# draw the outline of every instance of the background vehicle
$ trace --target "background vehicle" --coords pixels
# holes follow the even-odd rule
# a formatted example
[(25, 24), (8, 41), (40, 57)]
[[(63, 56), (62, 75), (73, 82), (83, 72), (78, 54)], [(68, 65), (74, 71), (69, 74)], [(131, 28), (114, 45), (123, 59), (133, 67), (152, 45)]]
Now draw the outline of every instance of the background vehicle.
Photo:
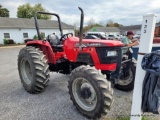
[(121, 38), (115, 35), (108, 35), (108, 39), (111, 40), (115, 40), (115, 39), (119, 40)]
[(101, 39), (107, 39), (107, 38), (104, 32), (87, 32), (87, 35), (94, 35)]
[(140, 36), (140, 34), (135, 34), (133, 37), (133, 38), (140, 39), (141, 34)]
[(88, 35), (83, 38), (85, 39), (101, 39), (97, 37), (98, 36), (92, 35)]
[(121, 35), (116, 35), (119, 41), (120, 40), (121, 40), (123, 36)]
[[(50, 71), (55, 72), (66, 74), (70, 74), (69, 77), (68, 86), (70, 97), (79, 112), (86, 117), (95, 119), (100, 118), (108, 113), (111, 107), (113, 100), (113, 90), (111, 86), (111, 82), (120, 86), (116, 88), (127, 91), (134, 88), (126, 87), (131, 83), (127, 84), (118, 84), (121, 68), (122, 55), (122, 51), (123, 43), (118, 41), (87, 39), (82, 40), (83, 34), (83, 17), (84, 19), (83, 10), (79, 8), (81, 12), (80, 37), (80, 38), (75, 37), (72, 33), (64, 34), (63, 33), (59, 16), (55, 13), (37, 12), (34, 17), (35, 19), (35, 23), (38, 36), (39, 39), (37, 40), (27, 42), (26, 47), (20, 50), (18, 57), (18, 69), (20, 78), (22, 83), (25, 90), (31, 93), (40, 93), (44, 91), (48, 84), (50, 75), (49, 76)], [(44, 14), (53, 15), (58, 18), (59, 28), (61, 35), (60, 39), (55, 35), (49, 35), (47, 40), (42, 40), (40, 34), (36, 14)], [(133, 78), (128, 80), (134, 82)], [(132, 76), (132, 70), (131, 73)]]
[(106, 39), (108, 39), (108, 35), (107, 34), (105, 35)]

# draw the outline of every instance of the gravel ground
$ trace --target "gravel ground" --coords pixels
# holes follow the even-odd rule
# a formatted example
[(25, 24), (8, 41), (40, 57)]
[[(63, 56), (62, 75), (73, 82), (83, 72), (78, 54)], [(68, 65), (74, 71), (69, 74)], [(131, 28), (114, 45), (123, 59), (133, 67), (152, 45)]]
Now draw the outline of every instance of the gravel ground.
[[(51, 76), (49, 85), (45, 91), (43, 93), (34, 95), (27, 93), (23, 88), (20, 81), (17, 69), (17, 57), (18, 53), (21, 48), (0, 48), (0, 83), (1, 81), (0, 88), (0, 120), (88, 120), (80, 114), (75, 108), (72, 103), (72, 102), (69, 97), (67, 85), (68, 76), (56, 73), (51, 73)], [(118, 118), (118, 115), (124, 115), (128, 116), (130, 114), (132, 98), (132, 92), (123, 92), (115, 89), (114, 92), (114, 102), (111, 110), (107, 117), (106, 116), (105, 120), (128, 120), (126, 119), (122, 119)], [(152, 115), (152, 117), (148, 117), (147, 116), (148, 120), (160, 120), (160, 116), (154, 116), (151, 114), (146, 114), (147, 115), (145, 116)]]

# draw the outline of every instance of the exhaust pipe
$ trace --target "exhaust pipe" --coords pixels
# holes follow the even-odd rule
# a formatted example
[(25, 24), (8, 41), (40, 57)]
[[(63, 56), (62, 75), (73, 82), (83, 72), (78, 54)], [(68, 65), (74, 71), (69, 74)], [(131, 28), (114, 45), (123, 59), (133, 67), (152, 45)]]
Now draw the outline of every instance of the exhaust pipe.
[(80, 25), (80, 32), (79, 43), (79, 47), (81, 51), (82, 49), (82, 44), (83, 32), (83, 28), (84, 14), (82, 8), (78, 7), (81, 12)]

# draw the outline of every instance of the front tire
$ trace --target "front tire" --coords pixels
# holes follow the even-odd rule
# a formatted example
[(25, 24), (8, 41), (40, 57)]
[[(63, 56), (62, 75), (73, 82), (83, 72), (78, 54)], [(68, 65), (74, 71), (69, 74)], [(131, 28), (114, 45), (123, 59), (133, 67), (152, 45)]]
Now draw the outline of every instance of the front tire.
[(45, 56), (42, 51), (39, 50), (39, 48), (32, 47), (31, 45), (20, 50), (18, 57), (18, 69), (20, 78), (24, 88), (26, 88), (24, 89), (30, 93), (42, 93), (40, 92), (44, 91), (48, 84), (50, 75), (48, 74), (50, 73), (48, 64), (46, 59)]
[(71, 72), (69, 83), (68, 85), (70, 97), (77, 109), (80, 113), (88, 118), (92, 118), (94, 119), (102, 117), (106, 115), (110, 109), (113, 101), (113, 90), (111, 87), (111, 83), (108, 81), (106, 79), (99, 71), (92, 67), (83, 65), (83, 66), (78, 67)]

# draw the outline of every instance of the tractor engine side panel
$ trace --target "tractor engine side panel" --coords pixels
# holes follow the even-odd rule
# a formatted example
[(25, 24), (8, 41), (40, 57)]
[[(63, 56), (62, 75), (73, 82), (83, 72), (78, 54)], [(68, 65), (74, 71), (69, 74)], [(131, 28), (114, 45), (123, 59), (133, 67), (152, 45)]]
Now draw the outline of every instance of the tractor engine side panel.
[(77, 41), (76, 40), (75, 41), (76, 37), (70, 37), (66, 39), (63, 43), (64, 49), (64, 53), (65, 51), (66, 56), (70, 62), (75, 62), (74, 54), (75, 50), (75, 45)]

